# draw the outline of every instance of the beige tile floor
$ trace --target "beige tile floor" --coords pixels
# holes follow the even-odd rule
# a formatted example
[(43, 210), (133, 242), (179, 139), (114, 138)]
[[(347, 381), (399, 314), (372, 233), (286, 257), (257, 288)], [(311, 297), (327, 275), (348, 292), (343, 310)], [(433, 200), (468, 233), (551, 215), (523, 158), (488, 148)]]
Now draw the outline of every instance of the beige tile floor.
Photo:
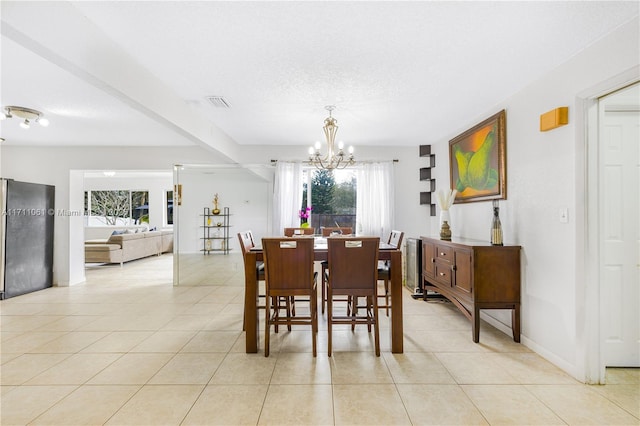
[(472, 342), (469, 322), (448, 303), (415, 301), (407, 291), (404, 298), (405, 354), (389, 353), (389, 321), (382, 314), (382, 357), (374, 357), (371, 335), (364, 330), (336, 329), (334, 336), (334, 356), (326, 356), (326, 321), (321, 318), (318, 358), (311, 357), (309, 329), (299, 327), (273, 335), (270, 358), (260, 354), (245, 354), (242, 327), (243, 274), (241, 256), (234, 254), (227, 256), (197, 256), (182, 262), (183, 276), (197, 285), (172, 287), (172, 255), (165, 255), (124, 264), (88, 267), (86, 284), (65, 288), (53, 288), (0, 302), (1, 316), (1, 425), (156, 425), (344, 424), (381, 425), (403, 424), (462, 425), (640, 425), (640, 371), (636, 369), (608, 369), (608, 386), (590, 386), (581, 384), (506, 335), (483, 323), (479, 345)]

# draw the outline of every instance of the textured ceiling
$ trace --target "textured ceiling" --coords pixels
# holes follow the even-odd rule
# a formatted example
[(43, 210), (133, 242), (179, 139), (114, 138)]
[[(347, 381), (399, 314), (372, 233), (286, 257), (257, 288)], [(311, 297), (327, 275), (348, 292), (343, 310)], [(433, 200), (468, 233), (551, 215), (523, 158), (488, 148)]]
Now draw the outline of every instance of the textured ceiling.
[[(19, 130), (17, 123), (3, 122), (0, 133), (10, 143), (41, 145), (174, 145), (198, 144), (216, 147), (221, 139), (232, 145), (308, 145), (321, 138), (326, 105), (333, 104), (340, 128), (337, 138), (354, 145), (419, 145), (440, 139), (483, 118), (494, 106), (638, 14), (638, 1), (500, 2), (213, 2), (18, 2), (2, 1), (2, 105), (20, 105), (44, 110), (52, 124), (46, 129)], [(206, 96), (222, 95), (232, 107), (224, 110), (209, 105)], [(233, 148), (227, 148), (225, 154), (233, 157)]]

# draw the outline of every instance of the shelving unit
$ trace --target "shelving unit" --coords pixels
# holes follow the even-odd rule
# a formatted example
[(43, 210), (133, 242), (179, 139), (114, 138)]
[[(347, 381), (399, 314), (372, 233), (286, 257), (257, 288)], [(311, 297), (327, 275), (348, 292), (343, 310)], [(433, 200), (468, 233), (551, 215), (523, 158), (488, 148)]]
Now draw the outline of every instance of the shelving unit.
[(420, 145), (419, 148), (420, 157), (426, 158), (428, 162), (427, 166), (423, 167), (419, 169), (420, 175), (420, 181), (426, 181), (429, 186), (428, 191), (420, 192), (420, 205), (428, 205), (430, 210), (430, 216), (436, 216), (436, 206), (433, 194), (436, 189), (436, 180), (432, 176), (432, 170), (435, 166), (435, 155), (431, 151), (431, 145)]
[(228, 254), (230, 249), (230, 238), (229, 234), (230, 224), (230, 215), (228, 207), (223, 208), (221, 213), (216, 215), (212, 213), (210, 208), (205, 207), (202, 215), (204, 224), (200, 226), (203, 230), (202, 245), (201, 251), (206, 255), (216, 252), (220, 252), (224, 254)]

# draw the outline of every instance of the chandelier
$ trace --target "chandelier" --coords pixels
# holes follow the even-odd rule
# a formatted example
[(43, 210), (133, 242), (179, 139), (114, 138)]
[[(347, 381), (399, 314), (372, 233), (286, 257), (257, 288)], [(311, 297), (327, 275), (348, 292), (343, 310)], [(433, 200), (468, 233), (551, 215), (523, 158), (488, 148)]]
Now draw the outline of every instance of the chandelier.
[(338, 144), (338, 148), (336, 153), (335, 138), (338, 128), (336, 119), (332, 117), (332, 111), (336, 108), (332, 104), (324, 108), (329, 111), (329, 117), (325, 118), (323, 128), (327, 145), (327, 153), (323, 157), (320, 151), (321, 145), (319, 141), (315, 142), (315, 147), (309, 147), (309, 159), (308, 164), (313, 165), (318, 169), (323, 170), (344, 169), (345, 167), (356, 164), (353, 154), (353, 147), (350, 146), (348, 150), (349, 154), (346, 158), (343, 150), (345, 146), (341, 140)]
[(0, 120), (3, 120), (9, 118), (17, 117), (24, 120), (20, 124), (21, 127), (25, 129), (29, 129), (31, 122), (35, 122), (39, 124), (44, 127), (48, 126), (49, 122), (48, 119), (44, 118), (42, 112), (32, 109), (23, 107), (15, 106), (8, 106), (4, 107), (4, 111), (0, 112)]

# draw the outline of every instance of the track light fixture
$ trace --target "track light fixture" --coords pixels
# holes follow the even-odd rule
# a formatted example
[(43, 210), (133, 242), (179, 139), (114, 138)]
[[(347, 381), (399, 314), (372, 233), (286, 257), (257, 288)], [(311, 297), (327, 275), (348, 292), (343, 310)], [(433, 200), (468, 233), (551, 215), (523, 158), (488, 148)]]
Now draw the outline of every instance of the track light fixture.
[(0, 114), (0, 120), (3, 120), (9, 118), (17, 117), (24, 120), (20, 122), (20, 126), (25, 129), (29, 129), (32, 122), (35, 122), (46, 128), (49, 124), (49, 120), (44, 117), (42, 112), (32, 109), (23, 107), (15, 106), (5, 106)]

